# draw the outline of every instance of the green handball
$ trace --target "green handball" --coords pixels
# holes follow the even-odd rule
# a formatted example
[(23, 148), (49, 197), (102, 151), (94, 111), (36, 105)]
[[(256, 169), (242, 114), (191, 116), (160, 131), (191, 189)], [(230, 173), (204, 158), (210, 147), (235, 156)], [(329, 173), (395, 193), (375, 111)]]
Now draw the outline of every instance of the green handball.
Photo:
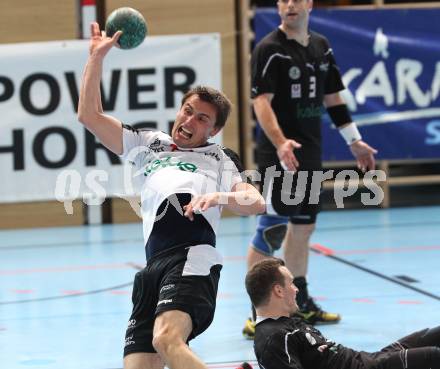
[(129, 7), (122, 7), (113, 11), (108, 17), (105, 26), (106, 35), (111, 38), (116, 32), (120, 30), (123, 32), (118, 41), (118, 43), (121, 49), (131, 49), (140, 45), (146, 36), (147, 32), (147, 25), (145, 19), (139, 11)]

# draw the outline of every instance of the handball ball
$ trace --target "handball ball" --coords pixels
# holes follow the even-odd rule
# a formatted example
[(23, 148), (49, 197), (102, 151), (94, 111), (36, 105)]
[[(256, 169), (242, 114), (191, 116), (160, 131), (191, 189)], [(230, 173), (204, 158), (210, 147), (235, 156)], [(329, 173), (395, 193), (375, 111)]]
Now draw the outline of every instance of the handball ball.
[(145, 19), (139, 11), (129, 7), (122, 7), (113, 11), (108, 17), (105, 26), (106, 35), (111, 38), (116, 32), (120, 30), (123, 32), (118, 41), (118, 43), (121, 49), (131, 49), (140, 45), (143, 41), (147, 33), (147, 27)]

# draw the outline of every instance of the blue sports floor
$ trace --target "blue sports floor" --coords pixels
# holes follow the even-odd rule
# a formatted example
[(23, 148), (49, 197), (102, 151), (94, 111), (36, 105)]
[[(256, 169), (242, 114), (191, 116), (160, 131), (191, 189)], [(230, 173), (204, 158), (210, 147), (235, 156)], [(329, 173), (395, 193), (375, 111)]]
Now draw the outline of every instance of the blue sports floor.
[[(0, 367), (7, 369), (43, 368), (52, 369), (114, 369), (122, 367), (122, 350), (125, 328), (131, 309), (130, 295), (133, 277), (138, 268), (144, 264), (144, 253), (140, 224), (0, 231)], [(321, 326), (322, 332), (329, 338), (356, 349), (375, 350), (408, 333), (425, 327), (440, 325), (440, 207), (413, 207), (387, 210), (344, 210), (321, 212), (312, 242), (315, 251), (311, 252), (309, 272), (310, 291), (327, 310), (338, 312), (343, 316), (339, 325)], [(218, 299), (218, 306), (214, 322), (204, 334), (192, 342), (191, 347), (213, 368), (233, 368), (243, 360), (254, 361), (252, 342), (242, 339), (241, 329), (250, 309), (243, 285), (247, 244), (254, 230), (255, 218), (229, 218), (222, 221), (217, 245), (225, 257)]]

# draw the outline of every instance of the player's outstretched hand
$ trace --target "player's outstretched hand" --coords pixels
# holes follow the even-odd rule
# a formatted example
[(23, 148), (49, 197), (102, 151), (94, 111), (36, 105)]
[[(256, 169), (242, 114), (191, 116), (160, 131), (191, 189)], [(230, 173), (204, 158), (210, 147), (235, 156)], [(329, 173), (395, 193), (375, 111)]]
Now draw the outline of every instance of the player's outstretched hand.
[(350, 149), (357, 161), (357, 165), (360, 170), (365, 173), (367, 170), (371, 170), (375, 169), (375, 160), (374, 156), (378, 151), (370, 146), (362, 140), (359, 140), (350, 145)]
[(199, 214), (203, 212), (212, 207), (219, 205), (221, 197), (221, 193), (216, 192), (198, 196), (194, 196), (189, 204), (183, 206), (184, 216), (190, 219), (191, 221), (194, 220), (194, 214)]
[(118, 31), (111, 37), (106, 37), (105, 31), (101, 31), (98, 23), (94, 22), (91, 25), (91, 36), (90, 40), (89, 51), (90, 55), (95, 53), (103, 57), (104, 57), (111, 48), (116, 45), (119, 38), (122, 34), (122, 32)]

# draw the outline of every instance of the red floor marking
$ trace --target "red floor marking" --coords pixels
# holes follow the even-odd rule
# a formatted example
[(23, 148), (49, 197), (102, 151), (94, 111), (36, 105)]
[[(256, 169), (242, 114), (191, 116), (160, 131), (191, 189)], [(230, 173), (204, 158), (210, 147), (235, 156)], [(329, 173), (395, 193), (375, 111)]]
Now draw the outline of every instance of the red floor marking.
[(345, 250), (335, 251), (335, 254), (340, 255), (364, 254), (377, 253), (399, 253), (406, 252), (425, 251), (440, 250), (440, 246), (412, 246), (408, 247), (402, 247), (396, 248), (398, 247), (392, 248), (388, 247), (384, 248), (359, 249), (353, 250)]
[(367, 249), (338, 250), (331, 249), (320, 244), (314, 244), (310, 247), (319, 251), (325, 255), (346, 255), (359, 254), (382, 253), (397, 253), (406, 252), (425, 251), (440, 250), (440, 245), (426, 246), (419, 246), (397, 247), (371, 248)]
[(401, 300), (397, 302), (400, 304), (411, 305), (413, 305), (424, 304), (420, 301), (414, 300)]
[(13, 289), (11, 290), (10, 291), (17, 294), (31, 294), (35, 292), (35, 290), (29, 289)]
[(115, 269), (122, 269), (131, 268), (131, 264), (130, 266), (128, 262), (123, 264), (105, 264), (97, 265), (75, 266), (56, 267), (48, 268), (40, 268), (26, 269), (4, 270), (0, 270), (0, 275), (10, 275), (23, 274), (40, 273), (67, 272), (71, 272), (87, 270)]
[(313, 244), (311, 247), (321, 252), (322, 254), (327, 255), (331, 255), (335, 254), (335, 251), (320, 244)]
[(371, 299), (365, 298), (356, 298), (352, 299), (354, 301), (352, 302), (367, 303), (375, 303), (375, 301)]

